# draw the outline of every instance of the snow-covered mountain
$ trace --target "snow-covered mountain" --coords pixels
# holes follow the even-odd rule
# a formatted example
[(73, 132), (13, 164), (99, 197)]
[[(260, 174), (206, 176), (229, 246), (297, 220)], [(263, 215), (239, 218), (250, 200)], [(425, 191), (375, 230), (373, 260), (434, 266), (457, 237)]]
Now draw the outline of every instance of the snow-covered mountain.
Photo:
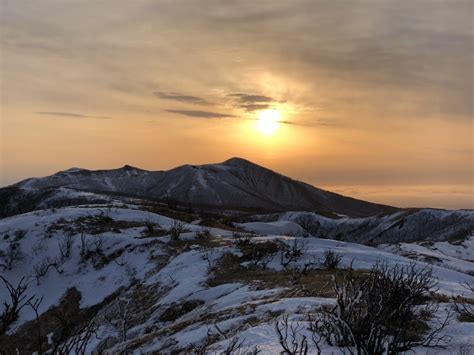
[[(311, 327), (312, 319), (336, 304), (338, 287), (335, 281), (369, 277), (368, 270), (381, 264), (403, 273), (429, 270), (433, 283), (423, 292), (429, 304), (419, 306), (431, 312), (417, 329), (430, 329), (448, 353), (464, 353), (474, 347), (472, 307), (474, 303), (474, 212), (427, 209), (399, 209), (353, 199), (322, 190), (284, 176), (239, 158), (234, 158), (222, 163), (197, 166), (186, 165), (167, 171), (151, 172), (127, 166), (119, 169), (94, 171), (74, 168), (43, 178), (32, 178), (0, 190), (0, 353), (103, 354), (133, 353), (138, 354), (180, 353), (206, 354), (279, 353), (285, 349), (277, 330), (285, 322), (296, 339), (319, 339), (313, 344), (306, 344), (308, 354), (331, 354), (346, 351), (324, 335), (324, 329)], [(433, 343), (412, 343), (414, 353), (425, 355)], [(229, 214), (228, 211), (262, 211), (266, 214)], [(417, 336), (431, 340), (422, 330)], [(183, 210), (183, 205), (198, 208)]]
[[(129, 166), (117, 169), (92, 171), (78, 168), (72, 168), (44, 178), (32, 178), (0, 190), (0, 217), (58, 205), (73, 205), (91, 200), (107, 200), (107, 195), (117, 195), (162, 201), (172, 200), (181, 205), (245, 211), (325, 211), (357, 217), (375, 215), (380, 213), (395, 212), (397, 208), (354, 199), (320, 189), (282, 175), (241, 158), (233, 158), (219, 164), (196, 165), (185, 165), (166, 171), (147, 171)], [(83, 193), (93, 193), (96, 195), (88, 195)]]
[(249, 217), (250, 223), (238, 224), (243, 228), (254, 232), (266, 231), (275, 223), (291, 223), (301, 226), (307, 234), (316, 237), (348, 241), (372, 245), (387, 243), (439, 241), (448, 241), (453, 242), (465, 240), (474, 234), (474, 210), (465, 210), (451, 211), (425, 208), (427, 209), (408, 209), (391, 214), (387, 214), (362, 218), (338, 217), (331, 218), (312, 212), (288, 212), (284, 213)]

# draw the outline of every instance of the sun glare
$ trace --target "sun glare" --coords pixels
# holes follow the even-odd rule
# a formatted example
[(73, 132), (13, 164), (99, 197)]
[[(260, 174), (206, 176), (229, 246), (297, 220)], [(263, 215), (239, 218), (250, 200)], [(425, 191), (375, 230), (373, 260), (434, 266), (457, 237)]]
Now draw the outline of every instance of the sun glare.
[(257, 122), (257, 127), (259, 131), (265, 135), (270, 136), (275, 132), (278, 128), (280, 117), (280, 112), (275, 109), (267, 109), (259, 112)]

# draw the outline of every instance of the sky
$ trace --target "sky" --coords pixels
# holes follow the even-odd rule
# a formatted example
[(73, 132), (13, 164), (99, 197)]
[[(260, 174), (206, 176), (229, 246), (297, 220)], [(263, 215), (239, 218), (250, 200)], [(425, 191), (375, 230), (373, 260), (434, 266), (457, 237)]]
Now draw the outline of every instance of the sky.
[(405, 207), (474, 208), (473, 195), (473, 126), (474, 38), (473, 1), (407, 0), (394, 1), (374, 0), (348, 1), (318, 0), (268, 1), (169, 0), (1, 0), (0, 36), (1, 66), (0, 186), (5, 186), (31, 176), (44, 176), (72, 167), (95, 169), (116, 168), (127, 164), (150, 170), (162, 170), (188, 163), (195, 164), (214, 163), (238, 156), (319, 187), (359, 198)]

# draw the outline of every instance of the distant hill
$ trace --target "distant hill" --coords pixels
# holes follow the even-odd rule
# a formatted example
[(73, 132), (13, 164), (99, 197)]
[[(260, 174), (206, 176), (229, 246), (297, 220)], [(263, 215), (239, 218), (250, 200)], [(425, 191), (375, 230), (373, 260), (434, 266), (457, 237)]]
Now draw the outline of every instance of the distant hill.
[(148, 171), (129, 166), (117, 169), (92, 171), (78, 168), (69, 169), (44, 178), (32, 178), (8, 187), (0, 189), (0, 216), (7, 216), (56, 205), (70, 205), (93, 201), (107, 200), (107, 196), (115, 195), (161, 201), (171, 201), (181, 205), (245, 211), (264, 211), (268, 212), (289, 211), (311, 211), (330, 212), (355, 217), (362, 217), (397, 211), (397, 208), (355, 199), (320, 189), (285, 176), (241, 158), (233, 158), (219, 164), (193, 165), (185, 165), (166, 171)]
[(394, 243), (446, 241), (455, 244), (459, 244), (474, 234), (474, 212), (470, 210), (451, 211), (425, 208), (426, 209), (407, 209), (393, 213), (363, 218), (338, 217), (329, 218), (316, 213), (308, 212), (287, 212), (275, 214), (249, 217), (249, 221), (258, 223), (245, 223), (239, 226), (257, 232), (273, 226), (276, 223), (291, 223), (299, 225), (309, 234), (316, 237), (354, 242), (374, 245), (386, 243)]

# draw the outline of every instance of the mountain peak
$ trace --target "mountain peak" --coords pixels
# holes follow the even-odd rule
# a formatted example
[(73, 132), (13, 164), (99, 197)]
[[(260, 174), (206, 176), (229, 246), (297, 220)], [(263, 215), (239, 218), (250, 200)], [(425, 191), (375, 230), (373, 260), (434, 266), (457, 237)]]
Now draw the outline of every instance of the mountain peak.
[(86, 170), (86, 169), (75, 167), (74, 167), (61, 171), (61, 173), (74, 173), (81, 172), (85, 170)]
[(226, 165), (237, 166), (258, 166), (258, 165), (250, 161), (243, 158), (237, 157), (233, 157), (223, 162), (222, 164)]
[(130, 165), (125, 165), (121, 168), (119, 169), (122, 170), (142, 170), (138, 168)]

